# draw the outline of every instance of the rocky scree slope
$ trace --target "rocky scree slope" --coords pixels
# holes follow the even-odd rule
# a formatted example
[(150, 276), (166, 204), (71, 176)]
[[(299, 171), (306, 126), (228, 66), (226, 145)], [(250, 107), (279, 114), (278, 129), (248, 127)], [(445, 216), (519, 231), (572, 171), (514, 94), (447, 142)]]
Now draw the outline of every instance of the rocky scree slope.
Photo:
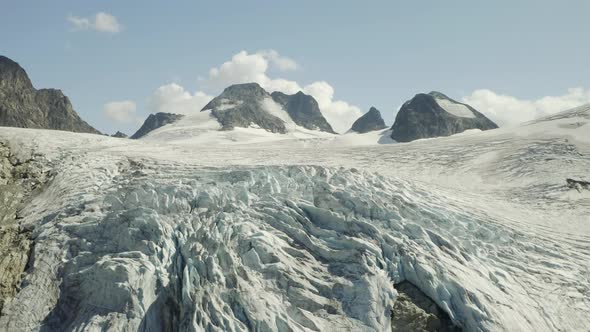
[(35, 89), (25, 71), (19, 64), (4, 56), (0, 56), (0, 126), (49, 129), (100, 134), (97, 130), (81, 119), (73, 109), (69, 99), (58, 89)]
[(418, 139), (453, 135), (469, 129), (475, 129), (486, 130), (498, 128), (496, 124), (467, 104), (460, 103), (453, 100), (439, 92), (431, 92), (427, 94), (420, 93), (416, 95), (410, 100), (403, 104), (399, 111), (393, 124), (391, 137), (398, 142), (407, 142)]
[(375, 107), (371, 107), (369, 111), (357, 119), (352, 126), (350, 130), (359, 133), (366, 133), (371, 131), (380, 130), (387, 128), (379, 110), (378, 111)]

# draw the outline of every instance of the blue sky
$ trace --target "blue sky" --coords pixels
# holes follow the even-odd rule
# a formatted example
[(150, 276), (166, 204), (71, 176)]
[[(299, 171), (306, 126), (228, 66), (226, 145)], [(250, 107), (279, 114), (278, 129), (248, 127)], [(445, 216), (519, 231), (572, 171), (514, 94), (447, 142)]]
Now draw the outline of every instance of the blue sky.
[[(387, 122), (392, 124), (397, 107), (416, 93), (438, 90), (458, 100), (467, 101), (503, 124), (509, 124), (590, 100), (590, 42), (589, 1), (270, 1), (24, 1), (6, 1), (0, 14), (0, 53), (20, 63), (26, 70), (37, 88), (52, 87), (61, 89), (67, 94), (82, 117), (100, 130), (110, 133), (120, 129), (130, 134), (138, 127), (137, 118), (143, 119), (151, 111), (166, 110), (166, 101), (154, 106), (154, 93), (159, 88), (173, 83), (191, 95), (202, 90), (208, 97), (218, 94), (221, 87), (211, 83), (210, 68), (218, 68), (242, 50), (251, 55), (264, 50), (273, 50), (296, 63), (296, 70), (282, 70), (266, 56), (270, 68), (262, 73), (272, 79), (281, 78), (294, 82), (303, 88), (315, 82), (328, 82), (335, 95), (324, 103), (328, 108), (349, 107), (365, 112), (373, 105), (381, 110)], [(132, 119), (109, 116), (105, 111), (105, 104), (122, 101), (133, 103)], [(98, 12), (112, 15), (121, 28), (116, 33), (92, 25)], [(72, 19), (88, 19), (88, 26), (76, 26)], [(342, 113), (342, 117), (351, 116), (352, 112)], [(219, 82), (229, 82), (231, 75)], [(129, 112), (130, 106), (120, 111)]]

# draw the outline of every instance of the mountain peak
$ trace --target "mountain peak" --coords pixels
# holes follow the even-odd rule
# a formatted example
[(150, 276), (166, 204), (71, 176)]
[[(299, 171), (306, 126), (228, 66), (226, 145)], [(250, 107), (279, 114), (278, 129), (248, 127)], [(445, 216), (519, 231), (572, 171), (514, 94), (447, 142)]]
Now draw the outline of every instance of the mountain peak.
[(211, 115), (215, 117), (221, 125), (223, 130), (230, 130), (236, 127), (241, 127), (246, 128), (254, 125), (272, 132), (279, 133), (286, 133), (285, 122), (278, 117), (268, 112), (265, 108), (265, 100), (270, 99), (271, 95), (257, 83), (243, 83), (228, 86), (221, 94), (210, 101), (201, 111), (211, 110)]
[(469, 105), (458, 102), (439, 92), (433, 91), (427, 94), (421, 93), (417, 94), (410, 100), (405, 102), (400, 109), (393, 124), (391, 137), (398, 142), (407, 142), (418, 139), (453, 135), (469, 129), (476, 129), (485, 130), (494, 129), (498, 127), (497, 125), (482, 114)]
[(167, 113), (163, 112), (159, 112), (154, 114), (150, 114), (136, 133), (135, 133), (129, 138), (134, 139), (138, 139), (146, 135), (150, 132), (163, 126), (167, 124), (172, 123), (184, 117), (185, 116), (181, 114)]
[(315, 98), (300, 91), (292, 95), (290, 95), (280, 92), (273, 92), (271, 96), (275, 102), (282, 106), (284, 110), (288, 113), (291, 118), (297, 125), (310, 130), (318, 130), (330, 133), (335, 133), (332, 127), (324, 117)]
[(55, 89), (35, 89), (26, 72), (18, 63), (4, 56), (0, 56), (0, 103), (0, 126), (59, 130), (100, 134), (97, 130), (81, 119), (74, 109), (68, 97), (63, 94), (61, 90)]
[(256, 96), (265, 95), (269, 94), (257, 83), (251, 82), (253, 83), (245, 83), (235, 84), (231, 85), (224, 89), (222, 94), (231, 95), (252, 95)]
[(371, 131), (380, 130), (387, 128), (379, 110), (375, 107), (371, 107), (369, 111), (357, 119), (353, 124), (350, 130), (360, 133), (366, 133)]
[(9, 58), (5, 56), (0, 55), (0, 89), (5, 90), (33, 89), (33, 86), (25, 70), (16, 62)]
[(432, 91), (427, 94), (435, 98), (444, 99), (450, 99), (449, 97), (442, 93), (437, 91)]

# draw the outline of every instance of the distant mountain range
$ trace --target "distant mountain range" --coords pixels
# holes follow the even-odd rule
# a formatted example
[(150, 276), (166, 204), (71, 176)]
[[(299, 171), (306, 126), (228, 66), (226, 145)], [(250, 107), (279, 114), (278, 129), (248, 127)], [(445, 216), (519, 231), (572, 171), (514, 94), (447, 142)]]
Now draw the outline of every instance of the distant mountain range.
[[(219, 123), (222, 130), (232, 130), (237, 127), (250, 128), (261, 128), (273, 133), (284, 134), (294, 127), (298, 127), (308, 130), (336, 134), (332, 127), (323, 115), (316, 100), (300, 91), (292, 95), (276, 91), (269, 93), (256, 83), (245, 83), (228, 86), (221, 94), (210, 101), (201, 111), (208, 111)], [(100, 132), (81, 119), (74, 110), (69, 100), (59, 89), (35, 89), (25, 71), (19, 64), (4, 56), (0, 56), (0, 126), (62, 130), (76, 132), (100, 134)], [(469, 105), (458, 102), (439, 92), (419, 93), (401, 107), (391, 128), (391, 138), (398, 142), (408, 142), (417, 139), (452, 135), (470, 129), (487, 130), (497, 128), (496, 124)], [(129, 138), (138, 139), (159, 128), (182, 119), (183, 115), (162, 112), (149, 115), (139, 130)], [(350, 131), (362, 134), (387, 128), (381, 114), (376, 108), (372, 107), (369, 111), (354, 122)], [(114, 137), (124, 137), (123, 133), (117, 133)]]

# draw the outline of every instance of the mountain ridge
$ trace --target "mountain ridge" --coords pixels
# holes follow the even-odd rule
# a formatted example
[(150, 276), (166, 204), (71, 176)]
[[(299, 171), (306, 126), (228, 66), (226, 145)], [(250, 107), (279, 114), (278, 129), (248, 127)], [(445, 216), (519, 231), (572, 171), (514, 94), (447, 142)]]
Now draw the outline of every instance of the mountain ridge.
[(5, 56), (0, 56), (0, 126), (17, 127), (39, 129), (48, 129), (87, 133), (100, 134), (100, 132), (81, 119), (73, 107), (68, 97), (59, 89), (35, 89), (25, 70), (16, 62)]

